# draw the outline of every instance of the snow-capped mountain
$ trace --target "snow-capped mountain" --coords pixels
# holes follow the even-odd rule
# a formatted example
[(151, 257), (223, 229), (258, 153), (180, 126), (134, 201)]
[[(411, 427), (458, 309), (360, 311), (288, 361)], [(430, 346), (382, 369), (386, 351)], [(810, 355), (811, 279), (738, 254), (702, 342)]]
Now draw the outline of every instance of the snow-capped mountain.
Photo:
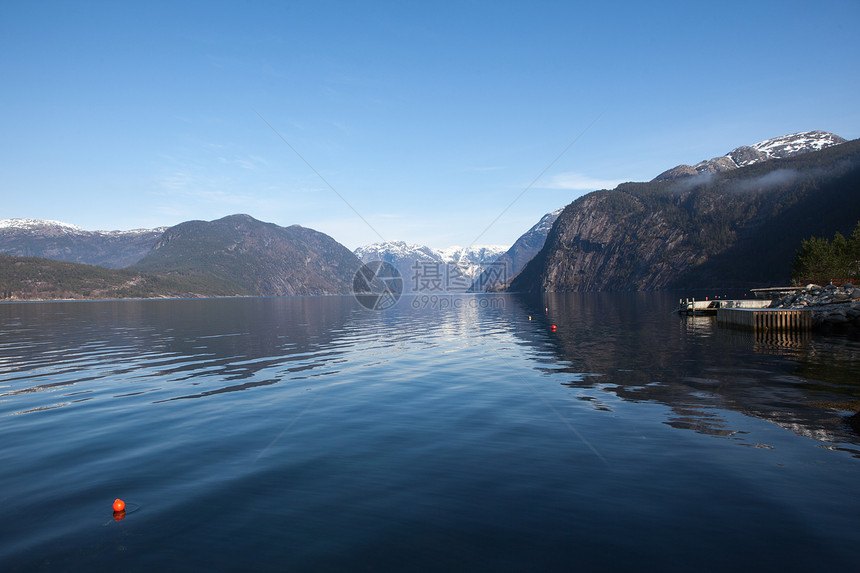
[(522, 236), (524, 237), (530, 234), (546, 237), (555, 221), (565, 208), (563, 207), (546, 214), (530, 229)]
[(37, 230), (72, 233), (86, 233), (88, 232), (76, 225), (52, 220), (47, 220), (19, 218), (13, 219), (0, 219), (0, 229), (17, 229), (30, 231)]
[(481, 274), (486, 266), (491, 264), (508, 249), (500, 245), (486, 245), (466, 247), (455, 246), (444, 249), (434, 249), (426, 246), (410, 244), (402, 241), (390, 241), (382, 243), (376, 243), (355, 249), (354, 253), (362, 262), (379, 261), (387, 262), (397, 268), (404, 280), (404, 292), (457, 292), (466, 291), (471, 285), (475, 278)]
[(525, 233), (503, 254), (498, 257), (491, 268), (487, 269), (474, 281), (471, 290), (479, 292), (497, 290), (515, 277), (523, 268), (542, 248), (555, 221), (565, 208), (560, 208), (552, 212), (546, 214), (532, 227)]
[[(801, 153), (820, 150), (835, 145), (846, 142), (843, 138), (831, 133), (820, 131), (808, 131), (774, 138), (755, 144), (751, 147), (763, 153), (767, 159), (788, 157)], [(751, 161), (740, 165), (755, 163), (755, 161)]]
[(693, 166), (687, 165), (679, 165), (662, 173), (651, 181), (664, 181), (701, 173), (713, 173), (735, 169), (764, 161), (789, 157), (803, 153), (820, 150), (828, 147), (847, 142), (843, 138), (831, 133), (820, 131), (809, 131), (772, 138), (749, 146), (742, 146), (735, 149), (723, 156), (702, 161)]
[(163, 227), (154, 229), (138, 229), (126, 231), (87, 231), (76, 225), (57, 221), (20, 218), (16, 219), (0, 219), (0, 253), (18, 256), (36, 257), (101, 266), (109, 268), (122, 268), (133, 264), (145, 256), (167, 228)]
[(468, 275), (472, 277), (476, 276), (478, 272), (477, 268), (490, 263), (497, 259), (500, 255), (506, 251), (508, 247), (501, 245), (484, 245), (480, 246), (465, 247), (454, 246), (439, 250), (439, 252), (444, 262), (458, 265), (466, 271)]
[(168, 227), (160, 227), (153, 229), (114, 230), (110, 231), (100, 230), (92, 231), (88, 231), (76, 225), (59, 221), (38, 219), (18, 218), (12, 219), (0, 219), (0, 232), (5, 229), (14, 229), (42, 234), (51, 232), (58, 233), (75, 234), (87, 236), (112, 236), (149, 234), (155, 232), (163, 233)]

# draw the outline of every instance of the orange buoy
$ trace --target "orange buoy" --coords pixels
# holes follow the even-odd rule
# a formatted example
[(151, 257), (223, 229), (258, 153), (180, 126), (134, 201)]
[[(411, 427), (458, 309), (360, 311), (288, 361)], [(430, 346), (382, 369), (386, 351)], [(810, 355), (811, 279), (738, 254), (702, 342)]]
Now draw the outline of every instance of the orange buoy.
[(113, 502), (113, 510), (116, 512), (120, 512), (125, 510), (126, 505), (124, 501), (118, 498)]

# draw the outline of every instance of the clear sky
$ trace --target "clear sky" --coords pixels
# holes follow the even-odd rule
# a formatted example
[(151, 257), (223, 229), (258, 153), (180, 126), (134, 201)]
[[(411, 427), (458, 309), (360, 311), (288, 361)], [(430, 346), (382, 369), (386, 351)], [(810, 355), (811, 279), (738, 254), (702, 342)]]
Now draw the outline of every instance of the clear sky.
[[(860, 138), (860, 5), (859, 1), (633, 2), (326, 2), (107, 2), (0, 1), (0, 218), (55, 219), (93, 230), (146, 228), (242, 213), (285, 226), (296, 223), (325, 232), (350, 248), (384, 239), (431, 245), (510, 244), (543, 215), (594, 189), (650, 179), (669, 167), (722, 155), (735, 147), (792, 132), (820, 129), (851, 139)], [(520, 195), (509, 211), (490, 224)]]

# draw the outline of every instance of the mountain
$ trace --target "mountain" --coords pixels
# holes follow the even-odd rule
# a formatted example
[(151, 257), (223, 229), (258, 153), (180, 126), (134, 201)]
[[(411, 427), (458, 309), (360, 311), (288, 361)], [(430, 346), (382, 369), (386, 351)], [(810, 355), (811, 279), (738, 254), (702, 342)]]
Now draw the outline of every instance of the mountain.
[[(803, 239), (813, 236), (833, 236), (834, 232), (849, 233), (860, 219), (860, 139), (814, 151), (766, 161), (752, 161), (746, 166), (725, 171), (646, 183), (625, 183), (612, 190), (595, 191), (579, 198), (564, 209), (550, 232), (543, 248), (513, 281), (508, 290), (537, 292), (545, 291), (650, 290), (679, 288), (771, 286), (788, 282), (792, 260)], [(790, 148), (789, 139), (772, 145), (758, 144), (761, 152)]]
[(0, 300), (102, 299), (209, 296), (215, 293), (199, 289), (201, 285), (175, 277), (148, 275), (125, 269), (109, 269), (101, 267), (34, 257), (20, 257), (0, 254)]
[(467, 288), (471, 285), (474, 280), (480, 275), (487, 266), (495, 263), (499, 256), (506, 252), (507, 247), (502, 245), (485, 245), (481, 246), (462, 247), (454, 246), (439, 250), (442, 260), (451, 267), (456, 266), (468, 281)]
[(232, 295), (258, 295), (271, 296), (348, 294), (352, 292), (353, 276), (360, 266), (358, 259), (345, 247), (323, 233), (296, 225), (285, 227), (259, 221), (247, 215), (233, 215), (210, 222), (189, 221), (167, 229), (150, 252), (130, 269), (140, 272), (195, 280), (217, 294)]
[(134, 264), (147, 254), (166, 228), (150, 229), (141, 229), (129, 231), (87, 231), (77, 226), (56, 221), (29, 219), (1, 219), (0, 224), (0, 253), (24, 257), (38, 257), (56, 260), (101, 266), (108, 268), (122, 268)]
[(435, 249), (425, 246), (408, 244), (402, 241), (376, 243), (358, 248), (353, 252), (362, 262), (383, 261), (393, 265), (400, 273), (404, 281), (404, 292), (456, 291), (466, 291), (487, 266), (491, 264), (507, 249), (503, 246), (493, 245), (465, 247), (456, 246), (443, 249)]
[(364, 263), (375, 261), (382, 261), (390, 264), (396, 268), (403, 279), (403, 288), (405, 292), (414, 292), (420, 290), (414, 286), (417, 274), (424, 269), (433, 269), (438, 268), (440, 273), (444, 273), (444, 262), (439, 252), (429, 247), (417, 245), (412, 245), (402, 241), (388, 241), (379, 243), (375, 243), (357, 248), (353, 252), (360, 261)]
[(543, 216), (537, 223), (521, 236), (517, 240), (508, 250), (493, 261), (493, 265), (482, 273), (473, 283), (470, 290), (478, 292), (501, 290), (510, 282), (541, 249), (552, 226), (564, 209), (560, 208)]
[(820, 131), (809, 131), (782, 136), (757, 143), (751, 146), (742, 146), (735, 149), (723, 156), (700, 162), (694, 166), (686, 165), (680, 165), (666, 171), (654, 178), (652, 182), (666, 181), (697, 174), (706, 173), (716, 173), (735, 169), (774, 159), (781, 159), (813, 151), (818, 151), (838, 144), (845, 143), (845, 139), (831, 133)]

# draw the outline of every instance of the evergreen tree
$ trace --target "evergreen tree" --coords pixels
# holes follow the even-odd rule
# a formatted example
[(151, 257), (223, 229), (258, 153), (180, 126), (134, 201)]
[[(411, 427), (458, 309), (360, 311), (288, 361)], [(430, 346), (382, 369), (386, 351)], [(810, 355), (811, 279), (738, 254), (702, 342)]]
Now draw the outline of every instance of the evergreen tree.
[(825, 238), (813, 237), (802, 242), (801, 248), (797, 253), (792, 265), (793, 270), (792, 277), (796, 284), (811, 283), (826, 284), (833, 281), (855, 280), (860, 274), (860, 221), (855, 228), (847, 239), (842, 234), (837, 232), (831, 241)]

